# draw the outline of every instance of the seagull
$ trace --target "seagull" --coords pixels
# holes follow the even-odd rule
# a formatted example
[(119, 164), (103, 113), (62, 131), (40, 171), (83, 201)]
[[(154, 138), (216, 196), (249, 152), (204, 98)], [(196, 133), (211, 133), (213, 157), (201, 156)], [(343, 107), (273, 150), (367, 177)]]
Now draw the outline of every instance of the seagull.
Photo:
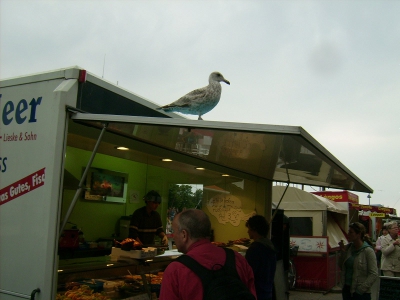
[(175, 101), (170, 104), (158, 108), (156, 109), (161, 109), (167, 112), (179, 112), (185, 114), (198, 115), (198, 120), (204, 120), (200, 117), (204, 114), (212, 110), (218, 103), (220, 99), (222, 90), (220, 82), (224, 82), (230, 86), (230, 82), (224, 78), (220, 72), (212, 72), (209, 77), (209, 85), (205, 87), (194, 90)]

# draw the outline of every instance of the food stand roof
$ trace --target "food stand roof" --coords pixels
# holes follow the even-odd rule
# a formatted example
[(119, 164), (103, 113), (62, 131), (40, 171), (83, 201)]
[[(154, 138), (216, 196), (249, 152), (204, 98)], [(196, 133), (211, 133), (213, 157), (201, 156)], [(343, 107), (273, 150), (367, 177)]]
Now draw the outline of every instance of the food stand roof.
[(274, 186), (272, 190), (272, 200), (275, 205), (279, 203), (283, 199), (279, 206), (286, 211), (312, 211), (316, 210), (321, 211), (329, 211), (342, 214), (348, 214), (348, 210), (344, 208), (335, 202), (320, 196), (292, 187)]
[(348, 210), (344, 208), (339, 204), (323, 197), (292, 187), (274, 186), (272, 189), (272, 200), (275, 205), (281, 201), (280, 207), (285, 210), (285, 213), (290, 212), (289, 218), (296, 217), (304, 217), (306, 213), (310, 213), (308, 217), (312, 218), (313, 214), (310, 212), (321, 211), (329, 211), (335, 214), (335, 218), (329, 215), (326, 219), (326, 223), (318, 223), (313, 224), (318, 228), (318, 226), (326, 226), (326, 234), (329, 238), (329, 244), (331, 248), (337, 247), (340, 240), (347, 240), (343, 230), (340, 226), (338, 220), (347, 220)]
[[(85, 136), (85, 128), (101, 128), (106, 127), (106, 131), (113, 136), (121, 137), (120, 142), (129, 140), (145, 152), (160, 156), (167, 155), (177, 161), (185, 161), (191, 164), (232, 174), (236, 174), (242, 178), (248, 177), (254, 180), (261, 178), (273, 181), (277, 181), (371, 193), (372, 189), (362, 181), (337, 159), (301, 127), (226, 122), (202, 121), (183, 119), (144, 117), (117, 115), (91, 114), (72, 111), (72, 118), (75, 122), (70, 122), (69, 132), (77, 137)], [(105, 138), (110, 143), (117, 143), (116, 139)]]

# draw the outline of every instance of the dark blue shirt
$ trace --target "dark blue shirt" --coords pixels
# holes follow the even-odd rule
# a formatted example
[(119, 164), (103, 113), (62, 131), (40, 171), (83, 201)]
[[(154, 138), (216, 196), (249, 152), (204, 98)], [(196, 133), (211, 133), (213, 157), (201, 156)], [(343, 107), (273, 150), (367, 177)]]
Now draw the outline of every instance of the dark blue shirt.
[(258, 300), (267, 300), (272, 299), (273, 295), (273, 288), (274, 278), (276, 267), (276, 253), (271, 242), (262, 240), (260, 241), (256, 241), (252, 243), (246, 252), (245, 257), (249, 264), (253, 270), (255, 281), (255, 286)]

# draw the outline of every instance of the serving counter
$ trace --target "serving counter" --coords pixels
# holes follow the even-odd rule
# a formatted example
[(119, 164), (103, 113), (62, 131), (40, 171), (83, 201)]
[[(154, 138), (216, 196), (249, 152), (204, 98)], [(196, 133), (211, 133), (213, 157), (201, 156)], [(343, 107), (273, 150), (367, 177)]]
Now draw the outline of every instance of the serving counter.
[[(108, 299), (136, 299), (135, 295), (149, 294), (149, 300), (152, 292), (158, 294), (163, 272), (170, 262), (182, 254), (176, 250), (167, 250), (163, 254), (142, 259), (136, 259), (125, 257), (112, 258), (111, 256), (93, 257), (70, 259), (63, 259), (59, 260), (58, 280), (58, 291), (59, 295), (63, 295), (68, 288), (75, 285), (87, 285), (96, 291), (103, 291), (103, 295), (108, 295)], [(137, 288), (139, 282), (143, 285), (128, 293), (123, 293), (122, 291), (135, 282)], [(151, 279), (157, 277), (154, 285)], [(105, 287), (112, 287), (107, 292)]]

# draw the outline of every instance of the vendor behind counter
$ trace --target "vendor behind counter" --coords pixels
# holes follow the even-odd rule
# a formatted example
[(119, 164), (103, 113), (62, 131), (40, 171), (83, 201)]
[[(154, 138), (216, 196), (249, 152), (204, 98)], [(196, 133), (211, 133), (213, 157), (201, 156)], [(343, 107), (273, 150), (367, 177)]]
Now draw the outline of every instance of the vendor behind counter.
[(160, 214), (156, 211), (158, 207), (161, 202), (161, 197), (158, 192), (152, 190), (145, 195), (143, 199), (145, 201), (146, 205), (134, 211), (130, 223), (129, 237), (133, 238), (139, 242), (143, 245), (154, 245), (154, 240), (156, 235), (161, 238), (162, 245), (168, 245), (168, 239), (163, 229), (162, 224), (161, 218)]

